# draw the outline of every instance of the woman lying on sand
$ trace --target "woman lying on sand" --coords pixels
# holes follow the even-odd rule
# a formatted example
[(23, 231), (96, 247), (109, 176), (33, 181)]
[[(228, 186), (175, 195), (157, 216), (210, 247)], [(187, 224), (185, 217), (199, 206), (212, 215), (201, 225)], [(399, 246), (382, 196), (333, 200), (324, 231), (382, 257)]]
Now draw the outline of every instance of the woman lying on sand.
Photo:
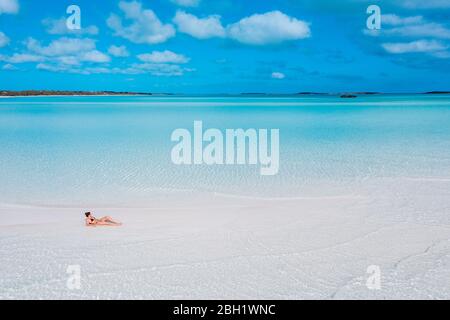
[(107, 216), (103, 217), (99, 219), (98, 219), (93, 216), (92, 216), (90, 212), (86, 212), (85, 214), (86, 218), (85, 220), (86, 222), (86, 226), (119, 226), (123, 223), (115, 222), (111, 217)]

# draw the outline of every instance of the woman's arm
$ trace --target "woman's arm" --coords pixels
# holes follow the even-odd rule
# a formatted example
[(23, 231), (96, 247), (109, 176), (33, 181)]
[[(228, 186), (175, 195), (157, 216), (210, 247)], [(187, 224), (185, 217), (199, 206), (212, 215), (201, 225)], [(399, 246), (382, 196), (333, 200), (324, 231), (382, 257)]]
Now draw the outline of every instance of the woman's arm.
[(94, 226), (96, 226), (96, 222), (94, 219), (93, 221), (89, 218), (88, 218), (84, 221), (86, 221), (86, 226), (96, 227)]

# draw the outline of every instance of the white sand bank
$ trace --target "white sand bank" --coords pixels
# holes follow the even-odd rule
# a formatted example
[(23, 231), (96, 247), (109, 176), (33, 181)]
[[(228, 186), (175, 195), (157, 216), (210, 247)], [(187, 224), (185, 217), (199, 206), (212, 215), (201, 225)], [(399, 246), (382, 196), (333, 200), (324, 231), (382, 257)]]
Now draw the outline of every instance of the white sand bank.
[[(340, 197), (266, 200), (216, 196), (202, 196), (203, 200), (180, 203), (167, 200), (152, 208), (129, 209), (117, 208), (90, 208), (97, 216), (110, 215), (124, 222), (123, 227), (105, 228), (87, 228), (83, 226), (83, 209), (66, 209), (4, 205), (0, 206), (0, 298), (100, 299), (119, 298), (182, 299), (237, 299), (370, 298), (450, 298), (450, 185), (449, 181), (429, 180), (422, 181), (385, 179), (366, 182), (365, 187)], [(81, 290), (69, 290), (66, 285), (67, 277), (66, 268), (70, 265), (81, 265)], [(378, 265), (381, 270), (381, 290), (370, 290), (366, 287), (367, 269), (371, 265)]]

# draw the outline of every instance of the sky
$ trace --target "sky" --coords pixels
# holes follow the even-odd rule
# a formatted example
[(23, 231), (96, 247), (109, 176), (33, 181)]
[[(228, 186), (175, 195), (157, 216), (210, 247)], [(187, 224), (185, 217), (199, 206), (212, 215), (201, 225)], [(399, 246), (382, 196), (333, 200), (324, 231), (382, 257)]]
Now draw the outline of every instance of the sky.
[[(394, 1), (366, 0), (138, 0), (57, 0), (0, 0), (0, 90), (42, 89), (47, 90), (105, 90), (166, 93), (204, 94), (264, 92), (271, 93), (375, 91), (380, 92), (419, 92), (437, 90), (450, 90), (450, 0), (398, 0)], [(379, 25), (376, 19), (378, 11), (373, 11), (373, 4), (380, 10)]]

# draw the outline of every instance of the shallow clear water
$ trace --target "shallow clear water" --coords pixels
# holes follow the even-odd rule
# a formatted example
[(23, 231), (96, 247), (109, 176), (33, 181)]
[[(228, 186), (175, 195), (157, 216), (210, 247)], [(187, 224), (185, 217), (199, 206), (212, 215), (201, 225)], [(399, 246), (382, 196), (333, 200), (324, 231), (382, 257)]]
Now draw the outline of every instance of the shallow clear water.
[[(154, 199), (170, 193), (200, 191), (264, 197), (282, 197), (341, 194), (346, 192), (346, 186), (354, 186), (372, 178), (403, 178), (450, 179), (450, 96), (438, 95), (378, 95), (346, 99), (335, 97), (43, 97), (8, 98), (0, 100), (0, 203), (66, 206), (84, 206), (97, 204), (134, 206), (150, 204)], [(280, 170), (276, 176), (260, 176), (259, 165), (175, 166), (169, 157), (174, 143), (170, 141), (171, 132), (177, 128), (186, 128), (192, 131), (194, 120), (202, 120), (204, 128), (234, 129), (239, 128), (278, 128), (280, 132)]]

